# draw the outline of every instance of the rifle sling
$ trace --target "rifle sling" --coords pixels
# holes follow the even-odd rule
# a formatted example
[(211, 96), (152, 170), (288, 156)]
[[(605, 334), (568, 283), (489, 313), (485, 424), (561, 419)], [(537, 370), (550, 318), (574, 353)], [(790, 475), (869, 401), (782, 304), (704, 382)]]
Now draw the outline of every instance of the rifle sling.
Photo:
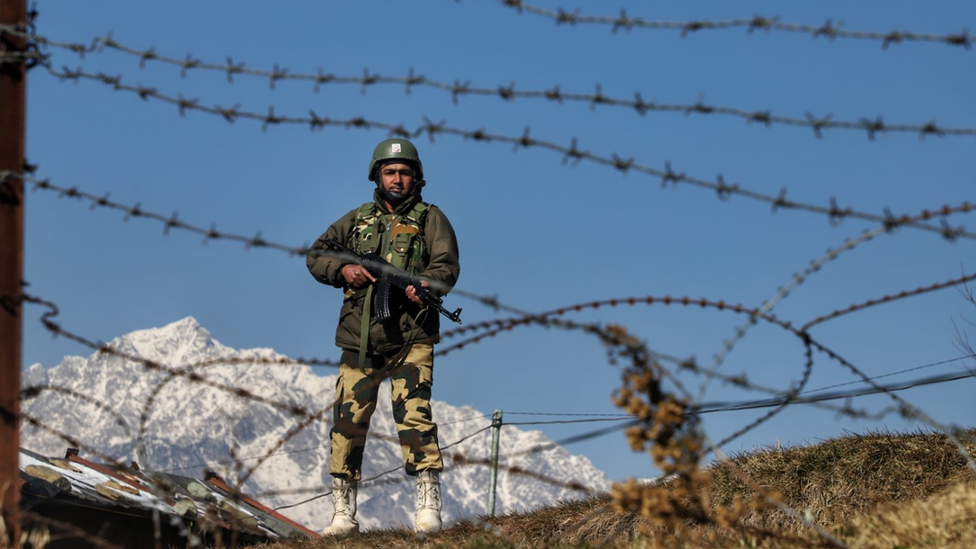
[[(376, 284), (370, 284), (366, 290), (366, 295), (363, 306), (360, 340), (360, 345), (358, 357), (358, 368), (362, 370), (366, 366), (367, 360), (367, 348), (372, 305), (373, 291)], [(415, 329), (419, 329), (421, 320), (427, 313), (429, 308), (425, 306), (418, 311), (416, 317), (407, 316)], [(401, 349), (397, 354), (397, 362), (402, 361), (406, 356), (404, 351), (412, 345), (415, 341), (406, 341)]]
[(363, 306), (361, 327), (358, 369), (364, 369), (366, 357), (366, 353), (368, 341), (371, 312), (372, 300), (374, 285), (370, 284), (367, 289)]

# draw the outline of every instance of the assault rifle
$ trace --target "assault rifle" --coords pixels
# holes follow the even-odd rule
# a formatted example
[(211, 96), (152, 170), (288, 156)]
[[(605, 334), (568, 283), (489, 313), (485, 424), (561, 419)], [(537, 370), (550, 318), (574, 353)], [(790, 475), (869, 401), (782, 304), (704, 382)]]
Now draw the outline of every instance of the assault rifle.
[(410, 286), (414, 287), (418, 298), (426, 305), (432, 307), (449, 319), (461, 325), (460, 315), (462, 308), (458, 308), (452, 312), (444, 308), (442, 299), (434, 295), (426, 288), (421, 285), (420, 279), (396, 267), (375, 253), (369, 253), (359, 254), (341, 244), (334, 237), (323, 242), (327, 249), (334, 250), (350, 256), (369, 271), (377, 280), (376, 316), (378, 320), (383, 321), (390, 318), (389, 300), (391, 287), (397, 287), (404, 291)]

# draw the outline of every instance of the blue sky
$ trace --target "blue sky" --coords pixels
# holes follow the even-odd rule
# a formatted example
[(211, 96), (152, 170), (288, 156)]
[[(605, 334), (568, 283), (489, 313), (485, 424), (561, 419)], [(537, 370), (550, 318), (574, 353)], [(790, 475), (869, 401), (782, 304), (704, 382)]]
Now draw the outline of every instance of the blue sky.
[[(118, 77), (123, 85), (152, 87), (161, 95), (262, 115), (365, 120), (415, 130), (431, 121), (456, 130), (538, 140), (633, 164), (711, 182), (722, 179), (747, 191), (820, 207), (837, 206), (875, 215), (909, 215), (976, 200), (976, 74), (973, 50), (936, 41), (907, 41), (884, 48), (880, 41), (738, 27), (690, 33), (664, 29), (613, 30), (606, 24), (556, 25), (553, 19), (492, 0), (293, 2), (38, 2), (37, 33), (55, 42), (89, 44), (108, 33), (120, 45), (162, 56), (292, 75), (423, 77), (450, 86), (585, 95), (669, 105), (701, 104), (802, 120), (819, 119), (968, 129), (965, 136), (888, 132), (870, 139), (864, 129), (825, 128), (820, 140), (809, 126), (752, 122), (735, 115), (650, 111), (582, 101), (460, 93), (426, 85), (323, 83), (253, 76), (179, 67), (106, 48), (80, 56), (63, 48), (47, 47), (53, 67)], [(447, 212), (460, 238), (462, 269), (458, 289), (534, 313), (610, 298), (684, 296), (759, 307), (827, 252), (879, 225), (851, 218), (832, 224), (826, 214), (780, 208), (738, 193), (722, 201), (712, 189), (591, 161), (567, 162), (560, 151), (441, 134), (416, 136), (428, 182), (424, 197)], [(297, 247), (310, 243), (335, 219), (371, 197), (366, 171), (371, 150), (389, 132), (380, 128), (278, 124), (222, 117), (131, 93), (91, 79), (65, 81), (39, 67), (28, 77), (27, 156), (43, 179), (192, 224)], [(25, 274), (30, 293), (58, 304), (62, 326), (97, 341), (193, 315), (223, 343), (238, 348), (269, 347), (290, 356), (338, 358), (332, 342), (340, 292), (313, 282), (300, 257), (197, 235), (120, 213), (42, 189), (27, 196)], [(533, 326), (507, 332), (437, 359), (434, 398), (504, 412), (507, 422), (550, 421), (617, 413), (609, 398), (621, 379), (597, 340), (583, 333)], [(976, 338), (976, 309), (952, 288), (865, 309), (816, 326), (809, 334), (873, 377), (919, 368), (878, 381), (902, 381), (975, 367), (973, 360), (963, 361), (958, 337)], [(837, 309), (972, 274), (976, 266), (974, 238), (945, 239), (932, 231), (901, 228), (861, 243), (813, 273), (771, 311), (798, 326)], [(622, 14), (647, 21), (729, 21), (764, 16), (799, 25), (840, 25), (841, 30), (953, 35), (976, 26), (976, 6), (960, 2), (595, 2), (536, 1), (533, 7), (613, 18)], [(623, 325), (656, 352), (709, 365), (745, 317), (708, 308), (657, 305), (592, 309), (566, 316), (575, 321)], [(723, 447), (732, 453), (778, 444), (803, 444), (855, 432), (929, 428), (892, 412), (877, 420), (856, 420), (807, 406), (794, 406)], [(719, 371), (784, 391), (801, 378), (804, 346), (785, 330), (760, 324), (752, 328), (724, 360)], [(899, 393), (941, 423), (971, 426), (974, 411), (972, 378)], [(648, 457), (630, 452), (621, 433), (570, 446), (617, 479), (656, 474)], [(65, 355), (89, 355), (90, 350), (44, 331), (36, 305), (25, 314), (24, 364), (56, 365)], [(714, 441), (727, 437), (763, 412), (729, 412), (706, 415), (703, 428)], [(808, 389), (856, 381), (850, 371), (817, 353)], [(461, 306), (466, 325), (509, 316), (455, 293), (447, 298), (449, 308)], [(760, 397), (715, 380), (705, 386), (704, 401), (737, 401)], [(603, 427), (603, 423), (538, 426), (556, 440)], [(878, 413), (892, 402), (884, 396), (853, 399), (851, 406)], [(948, 225), (976, 231), (972, 213), (949, 216)], [(702, 380), (684, 372), (681, 381), (697, 395)]]

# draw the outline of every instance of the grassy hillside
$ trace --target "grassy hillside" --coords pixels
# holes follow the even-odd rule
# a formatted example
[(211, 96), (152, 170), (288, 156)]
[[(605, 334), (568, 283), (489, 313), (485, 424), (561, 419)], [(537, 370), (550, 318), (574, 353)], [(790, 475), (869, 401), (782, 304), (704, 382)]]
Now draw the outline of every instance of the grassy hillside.
[[(976, 548), (976, 474), (946, 436), (931, 434), (872, 434), (841, 438), (806, 447), (761, 450), (731, 457), (731, 462), (712, 467), (708, 500), (713, 507), (742, 509), (732, 527), (720, 527), (721, 521), (693, 524), (655, 526), (636, 514), (616, 511), (610, 496), (564, 503), (533, 512), (458, 523), (424, 540), (405, 530), (377, 530), (342, 540), (328, 539), (274, 544), (267, 549), (452, 547), (476, 549), (542, 547), (713, 548), (738, 547), (803, 548), (813, 547), (902, 548)], [(783, 505), (748, 505), (757, 499), (751, 486), (775, 491)], [(975, 453), (974, 431), (962, 435), (969, 454)], [(804, 523), (804, 519), (820, 524), (820, 533)]]

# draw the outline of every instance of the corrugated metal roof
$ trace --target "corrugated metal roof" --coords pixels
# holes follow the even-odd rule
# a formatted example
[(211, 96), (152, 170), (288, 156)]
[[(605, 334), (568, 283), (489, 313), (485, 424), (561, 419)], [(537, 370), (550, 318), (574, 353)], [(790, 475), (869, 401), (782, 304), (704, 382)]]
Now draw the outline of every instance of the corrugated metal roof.
[[(20, 449), (20, 469), (23, 480), (22, 501), (26, 508), (38, 508), (38, 514), (44, 515), (44, 503), (56, 501), (59, 506), (76, 504), (90, 509), (94, 507), (110, 512), (128, 510), (141, 512), (134, 515), (169, 517), (161, 522), (181, 526), (178, 531), (202, 535), (218, 530), (243, 534), (261, 540), (272, 541), (280, 539), (318, 537), (317, 533), (274, 511), (231, 487), (218, 476), (211, 473), (202, 479), (141, 470), (134, 464), (127, 471), (89, 461), (79, 456), (77, 451), (69, 450), (64, 458), (45, 457), (25, 449)], [(151, 522), (146, 528), (154, 527)]]

